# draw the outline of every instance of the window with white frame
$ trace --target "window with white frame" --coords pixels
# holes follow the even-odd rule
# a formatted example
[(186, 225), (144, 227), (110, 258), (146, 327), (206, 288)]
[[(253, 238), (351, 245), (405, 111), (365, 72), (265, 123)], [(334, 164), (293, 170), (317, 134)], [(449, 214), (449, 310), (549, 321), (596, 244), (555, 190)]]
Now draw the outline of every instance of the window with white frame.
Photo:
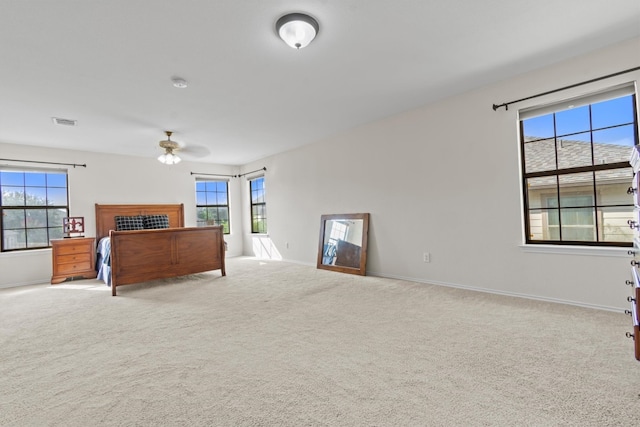
[(524, 216), (526, 243), (617, 246), (632, 246), (633, 233), (627, 222), (633, 218), (633, 198), (626, 190), (631, 186), (633, 175), (629, 162), (632, 147), (638, 143), (638, 129), (636, 97), (633, 86), (625, 86), (547, 106), (520, 111), (520, 135), (524, 200)]
[(250, 190), (251, 220), (251, 229), (252, 233), (267, 233), (267, 223), (264, 176), (255, 178), (249, 180)]
[(1, 252), (45, 248), (50, 247), (50, 239), (63, 238), (63, 218), (69, 216), (67, 181), (67, 171), (51, 170), (33, 170), (2, 167), (0, 171), (0, 212), (2, 219), (0, 225), (1, 243)]
[(228, 181), (214, 180), (196, 179), (196, 198), (197, 226), (223, 225), (224, 234), (230, 234), (229, 204), (228, 189)]

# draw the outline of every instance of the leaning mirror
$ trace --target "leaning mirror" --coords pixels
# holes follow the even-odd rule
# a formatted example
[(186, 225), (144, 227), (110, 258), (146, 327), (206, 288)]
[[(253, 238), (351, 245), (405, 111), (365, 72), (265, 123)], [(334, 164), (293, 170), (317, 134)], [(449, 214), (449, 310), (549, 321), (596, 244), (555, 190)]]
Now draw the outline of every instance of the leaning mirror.
[(358, 214), (343, 214), (321, 215), (321, 221), (317, 264), (317, 268), (352, 274), (365, 275), (366, 271), (367, 248), (369, 217), (368, 212)]

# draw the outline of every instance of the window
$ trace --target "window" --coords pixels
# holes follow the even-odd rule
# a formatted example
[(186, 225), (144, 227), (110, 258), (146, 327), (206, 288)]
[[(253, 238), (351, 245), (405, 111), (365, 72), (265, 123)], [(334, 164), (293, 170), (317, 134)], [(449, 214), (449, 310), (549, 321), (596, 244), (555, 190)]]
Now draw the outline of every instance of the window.
[(346, 240), (347, 232), (349, 226), (344, 222), (337, 221), (333, 221), (329, 235), (329, 244), (337, 246), (338, 242), (342, 240)]
[(626, 221), (633, 219), (633, 197), (626, 192), (632, 183), (633, 172), (629, 164), (631, 149), (638, 141), (638, 127), (635, 95), (632, 87), (623, 87), (615, 90), (536, 109), (521, 111), (520, 118), (523, 187), (525, 204), (525, 225), (526, 243), (632, 246), (633, 233)]
[(228, 181), (203, 180), (196, 180), (196, 199), (197, 221), (198, 226), (222, 225), (225, 235), (230, 233), (229, 209), (228, 194)]
[(267, 219), (266, 212), (265, 193), (264, 176), (249, 180), (250, 185), (251, 209), (251, 225), (252, 233), (267, 233)]
[(63, 218), (69, 216), (67, 184), (67, 176), (66, 171), (43, 170), (20, 170), (8, 169), (0, 169), (0, 188), (1, 192), (0, 209), (2, 220), (0, 228), (2, 237), (1, 242), (1, 252), (18, 250), (44, 248), (50, 247), (50, 239), (63, 238)]
[[(560, 216), (554, 215), (550, 216), (547, 221), (548, 227), (548, 237), (552, 240), (559, 240), (560, 234), (560, 224), (563, 224), (563, 237), (565, 240), (580, 241), (591, 241), (595, 239), (595, 219), (589, 210), (579, 209), (561, 209)], [(581, 206), (593, 206), (594, 204), (592, 195), (566, 195), (565, 200), (568, 205)], [(549, 197), (547, 200), (547, 206), (557, 208), (557, 197)]]

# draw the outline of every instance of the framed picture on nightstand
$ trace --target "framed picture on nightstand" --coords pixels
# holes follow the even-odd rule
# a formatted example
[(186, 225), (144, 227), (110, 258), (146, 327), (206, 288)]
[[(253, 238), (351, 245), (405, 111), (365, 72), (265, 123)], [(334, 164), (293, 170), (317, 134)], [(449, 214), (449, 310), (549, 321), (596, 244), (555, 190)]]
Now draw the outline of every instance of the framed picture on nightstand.
[(64, 217), (63, 220), (63, 231), (66, 235), (66, 237), (72, 237), (72, 233), (76, 237), (82, 237), (84, 232), (84, 217)]

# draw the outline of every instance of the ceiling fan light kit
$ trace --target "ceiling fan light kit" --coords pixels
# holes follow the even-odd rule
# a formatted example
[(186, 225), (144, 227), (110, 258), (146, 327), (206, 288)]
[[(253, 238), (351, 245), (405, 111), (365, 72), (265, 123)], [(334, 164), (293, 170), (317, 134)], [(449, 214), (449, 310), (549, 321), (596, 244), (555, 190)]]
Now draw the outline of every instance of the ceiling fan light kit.
[(167, 140), (163, 140), (159, 142), (161, 148), (165, 149), (165, 153), (164, 153), (157, 158), (161, 163), (171, 165), (179, 163), (181, 161), (180, 157), (173, 153), (173, 151), (179, 149), (179, 145), (175, 142), (170, 139), (172, 132), (170, 131), (165, 131), (167, 136)]
[(299, 49), (303, 48), (313, 41), (317, 35), (319, 30), (319, 25), (316, 19), (306, 14), (300, 13), (290, 13), (280, 17), (276, 23), (276, 30), (281, 39), (292, 48)]
[(166, 153), (158, 157), (159, 161), (164, 164), (171, 165), (179, 163), (182, 159), (180, 157), (172, 153)]

